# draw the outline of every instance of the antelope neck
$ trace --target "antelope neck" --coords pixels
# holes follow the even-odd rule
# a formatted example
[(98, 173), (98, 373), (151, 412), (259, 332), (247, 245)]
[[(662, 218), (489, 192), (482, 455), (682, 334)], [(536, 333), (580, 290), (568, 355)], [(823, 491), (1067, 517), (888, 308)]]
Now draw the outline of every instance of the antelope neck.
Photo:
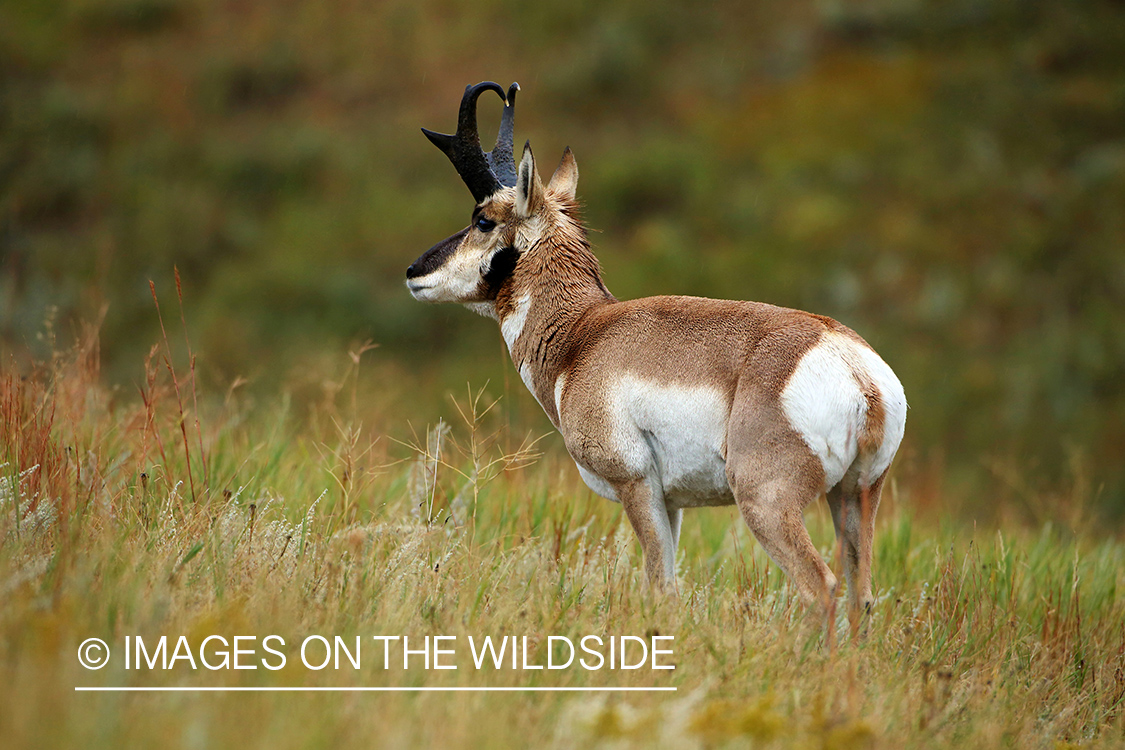
[(541, 258), (525, 258), (498, 294), (496, 308), (501, 330), (514, 364), (528, 388), (540, 403), (553, 423), (559, 424), (554, 392), (556, 381), (563, 374), (573, 346), (579, 321), (595, 308), (616, 302), (601, 281), (596, 259), (583, 247), (579, 253), (546, 254)]

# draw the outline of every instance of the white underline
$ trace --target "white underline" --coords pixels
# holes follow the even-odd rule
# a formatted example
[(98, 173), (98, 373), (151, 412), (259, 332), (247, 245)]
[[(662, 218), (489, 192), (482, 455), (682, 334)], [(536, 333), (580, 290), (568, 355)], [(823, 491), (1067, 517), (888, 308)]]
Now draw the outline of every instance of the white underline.
[(281, 686), (277, 687), (215, 686), (189, 687), (179, 686), (154, 687), (136, 686), (97, 686), (93, 687), (77, 686), (73, 689), (77, 692), (673, 692), (677, 691), (677, 687), (368, 687), (364, 686), (356, 687), (301, 687)]

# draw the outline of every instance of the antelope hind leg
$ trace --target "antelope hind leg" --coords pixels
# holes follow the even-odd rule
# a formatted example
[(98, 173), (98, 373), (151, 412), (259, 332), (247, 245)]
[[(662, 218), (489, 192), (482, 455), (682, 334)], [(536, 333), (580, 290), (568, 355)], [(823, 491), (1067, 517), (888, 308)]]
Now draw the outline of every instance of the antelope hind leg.
[(752, 393), (736, 400), (728, 429), (727, 452), (727, 476), (737, 504), (747, 524), (759, 542), (794, 584), (802, 601), (818, 613), (826, 615), (835, 596), (838, 581), (813, 544), (804, 524), (803, 509), (819, 497), (824, 479), (823, 467), (801, 438), (792, 430), (778, 410), (763, 406), (764, 400), (754, 399)]
[(849, 619), (853, 633), (857, 633), (864, 618), (869, 615), (873, 604), (871, 577), (875, 521), (885, 474), (865, 489), (849, 475), (827, 494), (838, 539), (843, 552), (845, 576), (847, 580)]

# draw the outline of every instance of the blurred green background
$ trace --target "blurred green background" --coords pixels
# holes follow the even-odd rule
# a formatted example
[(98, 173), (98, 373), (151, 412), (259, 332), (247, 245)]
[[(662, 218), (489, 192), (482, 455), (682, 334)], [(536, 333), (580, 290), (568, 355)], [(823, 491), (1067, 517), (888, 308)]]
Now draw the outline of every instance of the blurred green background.
[[(104, 313), (102, 371), (128, 395), (159, 332), (148, 281), (157, 283), (166, 320), (179, 326), (172, 272), (181, 271), (187, 322), (202, 379), (221, 390), (241, 376), (266, 400), (283, 393), (300, 405), (330, 387), (350, 349), (371, 338), (380, 348), (364, 356), (366, 408), (371, 422), (393, 432), (404, 419), (418, 426), (449, 410), (445, 393), (491, 382), (516, 426), (545, 432), (550, 426), (509, 369), (495, 325), (457, 307), (421, 306), (402, 287), (404, 268), (427, 247), (468, 223), (472, 199), (446, 160), (417, 129), (452, 131), (463, 86), (482, 80), (521, 83), (515, 140), (530, 138), (547, 175), (565, 146), (574, 148), (582, 174), (579, 189), (607, 285), (619, 298), (674, 293), (763, 300), (831, 315), (859, 330), (901, 375), (912, 407), (899, 471), (913, 478), (914, 502), (951, 505), (971, 518), (990, 519), (1004, 506), (1041, 521), (1058, 507), (1085, 504), (1119, 523), (1125, 514), (1125, 2), (1115, 1), (918, 0), (787, 2), (514, 2), (507, 0), (4, 0), (0, 5), (0, 344), (5, 368), (48, 355), (51, 340)], [(499, 99), (482, 98), (482, 137), (489, 142), (499, 121)]]

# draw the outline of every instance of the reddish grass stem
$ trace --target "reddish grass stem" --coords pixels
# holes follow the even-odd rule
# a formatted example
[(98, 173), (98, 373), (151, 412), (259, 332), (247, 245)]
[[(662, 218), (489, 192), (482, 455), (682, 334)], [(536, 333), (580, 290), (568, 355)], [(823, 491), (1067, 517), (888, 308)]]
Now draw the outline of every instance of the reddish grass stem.
[(158, 316), (165, 347), (165, 353), (164, 360), (167, 368), (170, 373), (177, 398), (179, 413), (179, 424), (185, 452), (190, 490), (193, 504), (197, 503), (197, 498), (191, 466), (190, 445), (186, 430), (186, 420), (180, 386), (171, 358), (171, 350), (160, 309), (154, 282), (149, 280), (150, 288)]
[(209, 469), (203, 444), (199, 418), (199, 413), (196, 380), (195, 356), (191, 348), (184, 310), (181, 282), (178, 267), (174, 265), (174, 273), (182, 325), (189, 362), (194, 415), (201, 462), (202, 463), (204, 487), (209, 489)]

